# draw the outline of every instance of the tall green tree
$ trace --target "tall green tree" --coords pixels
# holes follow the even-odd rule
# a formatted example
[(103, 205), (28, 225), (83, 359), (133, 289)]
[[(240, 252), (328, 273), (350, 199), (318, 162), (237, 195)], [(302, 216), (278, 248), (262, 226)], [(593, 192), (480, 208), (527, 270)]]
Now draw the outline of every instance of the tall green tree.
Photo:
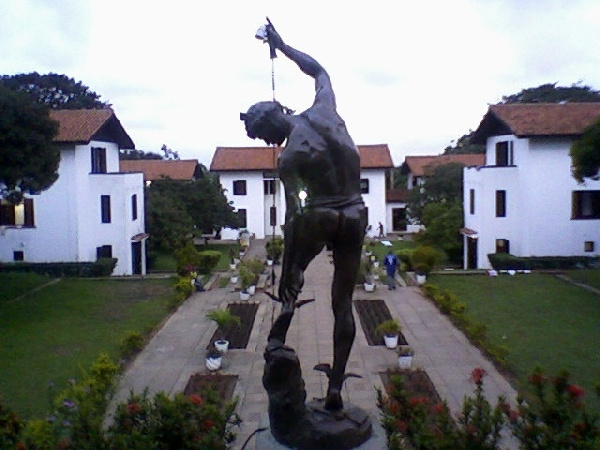
[(409, 191), (407, 206), (408, 212), (410, 219), (413, 223), (422, 223), (423, 210), (428, 203), (449, 203), (462, 202), (463, 188), (463, 181), (462, 174), (464, 165), (456, 162), (435, 166), (425, 171), (425, 180), (424, 184)]
[(60, 160), (60, 151), (52, 142), (58, 130), (58, 123), (50, 119), (47, 107), (32, 101), (29, 96), (21, 92), (16, 92), (0, 85), (0, 193), (2, 197), (14, 203), (20, 203), (23, 192), (32, 191), (38, 192), (49, 188), (58, 179), (58, 168)]
[(583, 182), (585, 177), (597, 177), (600, 169), (600, 119), (586, 129), (581, 137), (573, 142), (569, 152), (572, 159), (572, 175), (579, 183)]
[(191, 234), (209, 233), (227, 226), (234, 228), (238, 226), (238, 218), (231, 205), (229, 204), (217, 177), (209, 172), (200, 170), (198, 179), (194, 181), (183, 181), (166, 179), (154, 181), (146, 190), (147, 206), (147, 228), (151, 236), (157, 237), (155, 241), (160, 241), (159, 246), (165, 250), (174, 250), (180, 243), (179, 239), (183, 239)]
[(112, 106), (100, 100), (100, 95), (91, 90), (80, 81), (76, 81), (72, 78), (65, 75), (52, 73), (41, 75), (36, 72), (26, 74), (6, 75), (0, 76), (0, 84), (12, 90), (24, 92), (30, 96), (35, 102), (40, 103), (54, 109), (102, 109)]
[(421, 221), (425, 226), (425, 230), (417, 235), (418, 242), (424, 244), (443, 250), (450, 262), (458, 264), (462, 261), (463, 251), (463, 240), (459, 230), (463, 224), (463, 207), (461, 202), (456, 200), (448, 202), (437, 202), (427, 203), (423, 209)]

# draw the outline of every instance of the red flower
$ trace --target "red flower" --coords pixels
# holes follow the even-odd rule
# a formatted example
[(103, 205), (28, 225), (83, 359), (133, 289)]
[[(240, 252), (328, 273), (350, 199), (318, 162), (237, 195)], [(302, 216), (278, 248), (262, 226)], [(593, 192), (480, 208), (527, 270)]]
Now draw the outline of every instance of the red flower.
[(542, 373), (537, 373), (537, 372), (530, 375), (529, 375), (528, 379), (529, 383), (535, 386), (540, 386), (546, 381), (546, 377), (541, 374)]
[(580, 386), (576, 385), (569, 385), (567, 389), (568, 392), (573, 399), (578, 400), (582, 398), (585, 394), (585, 393), (584, 389)]
[(415, 407), (421, 404), (423, 404), (427, 403), (427, 398), (426, 398), (422, 396), (418, 396), (411, 398), (409, 401), (409, 403), (411, 407)]
[(520, 416), (520, 414), (519, 412), (515, 410), (511, 410), (508, 415), (509, 417), (509, 421), (514, 424), (515, 423), (516, 423)]
[(129, 414), (134, 415), (138, 413), (142, 410), (142, 407), (137, 403), (129, 403), (131, 404), (127, 404), (126, 409)]
[(478, 367), (474, 369), (473, 370), (471, 374), (470, 380), (475, 383), (478, 384), (482, 383), (482, 381), (485, 375), (486, 375), (486, 371), (482, 368)]
[(192, 394), (189, 398), (192, 403), (198, 406), (201, 406), (204, 402), (201, 396), (200, 396), (196, 394)]
[(402, 433), (405, 433), (407, 429), (407, 423), (401, 420), (397, 420), (395, 425), (396, 425), (397, 430)]
[(216, 426), (216, 423), (212, 420), (208, 419), (203, 421), (203, 429), (208, 430), (209, 430)]
[(439, 403), (432, 405), (431, 411), (436, 414), (441, 414), (444, 410), (444, 405), (440, 403)]

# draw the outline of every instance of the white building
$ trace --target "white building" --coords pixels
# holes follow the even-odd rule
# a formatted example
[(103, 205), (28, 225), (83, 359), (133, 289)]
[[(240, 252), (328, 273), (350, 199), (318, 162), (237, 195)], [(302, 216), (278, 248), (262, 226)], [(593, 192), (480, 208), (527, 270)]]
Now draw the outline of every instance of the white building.
[(134, 148), (134, 144), (111, 109), (98, 110), (67, 110), (51, 111), (50, 117), (59, 122), (59, 130), (55, 140), (60, 149), (59, 178), (49, 189), (37, 195), (27, 194), (24, 203), (16, 206), (3, 202), (0, 208), (0, 262), (22, 261), (31, 262), (93, 262), (100, 256), (114, 257), (118, 259), (113, 275), (142, 274), (146, 273), (145, 254), (145, 241), (148, 236), (145, 232), (143, 182), (143, 174), (125, 174), (119, 172), (119, 148)]
[[(285, 202), (283, 186), (277, 175), (277, 162), (281, 147), (218, 147), (213, 155), (210, 170), (218, 174), (226, 196), (243, 219), (243, 227), (257, 238), (264, 238), (274, 234), (281, 235), (285, 217)], [(377, 235), (379, 222), (386, 225), (386, 171), (394, 166), (387, 143), (378, 145), (359, 145), (361, 168), (361, 181), (362, 195), (368, 210), (368, 223), (371, 227), (369, 233), (372, 237)], [(226, 228), (221, 233), (222, 239), (237, 239), (239, 231)]]
[(570, 147), (574, 139), (580, 136), (584, 129), (600, 117), (600, 103), (573, 103), (569, 104), (503, 104), (491, 106), (475, 133), (474, 142), (486, 144), (485, 166), (464, 168), (464, 205), (465, 213), (463, 233), (465, 245), (464, 268), (491, 268), (487, 254), (498, 253), (509, 253), (515, 256), (597, 256), (600, 251), (600, 182), (589, 179), (579, 185), (571, 175)]

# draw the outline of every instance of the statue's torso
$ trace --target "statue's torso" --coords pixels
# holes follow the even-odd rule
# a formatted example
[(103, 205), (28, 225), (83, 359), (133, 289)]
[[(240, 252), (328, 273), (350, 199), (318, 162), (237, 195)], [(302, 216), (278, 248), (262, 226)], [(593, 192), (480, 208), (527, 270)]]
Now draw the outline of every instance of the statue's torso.
[(288, 139), (285, 147), (279, 158), (279, 173), (285, 186), (287, 180), (295, 179), (302, 187), (307, 189), (311, 200), (327, 197), (360, 197), (360, 159), (358, 151), (347, 131), (343, 121), (332, 108), (321, 108), (314, 106), (300, 115)]

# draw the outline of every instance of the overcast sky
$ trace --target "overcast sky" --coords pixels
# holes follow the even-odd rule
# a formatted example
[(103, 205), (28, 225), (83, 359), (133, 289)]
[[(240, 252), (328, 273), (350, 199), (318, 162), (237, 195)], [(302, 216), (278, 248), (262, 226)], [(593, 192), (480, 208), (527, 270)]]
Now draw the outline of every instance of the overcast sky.
[[(564, 86), (579, 82), (600, 90), (600, 2), (593, 0), (518, 0), (350, 1), (304, 0), (300, 1), (232, 0), (215, 1), (61, 0), (7, 0), (0, 3), (0, 61), (2, 74), (54, 72), (76, 78), (110, 103), (139, 150), (159, 152), (162, 143), (179, 152), (182, 159), (196, 158), (208, 167), (216, 146), (257, 146), (265, 143), (247, 138), (238, 114), (257, 101), (271, 99), (271, 63), (267, 46), (253, 37), (268, 15), (286, 43), (315, 57), (330, 74), (340, 111), (356, 144), (388, 143), (396, 166), (408, 155), (440, 154), (451, 141), (476, 128), (490, 104), (499, 102), (502, 96), (552, 81)], [(275, 61), (276, 99), (298, 112), (311, 106), (315, 84), (281, 54)]]

